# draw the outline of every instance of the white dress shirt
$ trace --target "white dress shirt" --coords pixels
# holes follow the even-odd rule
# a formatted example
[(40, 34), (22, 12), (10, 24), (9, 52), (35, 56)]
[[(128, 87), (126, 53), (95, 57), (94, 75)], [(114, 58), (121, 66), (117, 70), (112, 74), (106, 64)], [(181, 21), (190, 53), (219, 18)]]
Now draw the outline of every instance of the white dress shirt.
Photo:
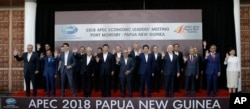
[(108, 53), (103, 53), (103, 58), (105, 63), (107, 58)]
[(121, 56), (121, 52), (117, 52), (117, 57), (120, 58)]
[(169, 56), (172, 63), (173, 58), (173, 54), (171, 53), (169, 53)]
[(134, 50), (135, 57), (136, 56), (140, 55), (138, 54), (140, 53)]
[(92, 57), (92, 55), (88, 56), (87, 57), (87, 66), (89, 64)]
[(157, 60), (158, 53), (155, 53), (155, 60)]
[(69, 52), (70, 51), (66, 51), (64, 54), (64, 65), (67, 65), (68, 58)]
[(32, 55), (32, 52), (31, 52), (27, 54), (27, 58), (28, 62), (29, 62)]
[(145, 54), (145, 59), (147, 63), (148, 61), (148, 54)]
[(126, 66), (127, 64), (127, 62), (128, 58), (124, 58), (125, 64)]
[(179, 56), (179, 52), (175, 51), (174, 53), (178, 56)]

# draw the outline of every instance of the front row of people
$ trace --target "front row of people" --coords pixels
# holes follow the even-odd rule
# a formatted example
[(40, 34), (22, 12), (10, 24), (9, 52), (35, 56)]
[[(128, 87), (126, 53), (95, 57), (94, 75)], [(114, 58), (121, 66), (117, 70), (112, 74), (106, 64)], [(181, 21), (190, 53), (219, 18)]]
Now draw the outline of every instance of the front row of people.
[[(70, 86), (72, 94), (72, 98), (76, 96), (76, 91), (74, 86), (73, 73), (72, 69), (75, 65), (76, 56), (80, 58), (82, 63), (80, 72), (82, 79), (83, 97), (91, 97), (92, 87), (91, 80), (95, 73), (97, 64), (100, 71), (102, 97), (111, 97), (111, 76), (114, 75), (115, 66), (119, 66), (120, 70), (118, 71), (121, 85), (122, 97), (125, 97), (128, 89), (128, 96), (132, 98), (132, 83), (133, 75), (135, 67), (135, 62), (138, 61), (139, 62), (140, 88), (140, 96), (144, 98), (145, 85), (147, 90), (147, 97), (151, 97), (151, 77), (155, 75), (154, 62), (156, 56), (161, 54), (161, 60), (162, 64), (160, 65), (161, 73), (163, 74), (164, 82), (165, 93), (166, 97), (174, 97), (174, 78), (180, 76), (180, 64), (178, 60), (178, 56), (173, 52), (173, 45), (168, 45), (165, 53), (159, 54), (152, 54), (148, 51), (150, 50), (148, 45), (143, 45), (143, 53), (138, 54), (133, 58), (129, 56), (130, 52), (126, 49), (122, 51), (122, 56), (118, 57), (114, 57), (113, 54), (109, 53), (109, 45), (105, 44), (103, 46), (103, 52), (95, 56), (93, 55), (91, 47), (87, 47), (85, 55), (78, 55), (74, 49), (73, 52), (69, 51), (69, 43), (63, 43), (64, 51), (60, 53), (55, 52), (53, 58), (51, 50), (46, 50), (46, 56), (41, 55), (40, 57), (36, 52), (32, 52), (33, 46), (28, 44), (27, 51), (29, 51), (25, 53), (20, 57), (17, 50), (14, 51), (15, 58), (19, 61), (24, 60), (24, 75), (26, 86), (26, 96), (30, 96), (30, 87), (29, 83), (31, 80), (34, 85), (35, 83), (35, 74), (38, 74), (39, 61), (43, 61), (45, 64), (44, 70), (44, 74), (46, 78), (47, 93), (45, 94), (48, 96), (55, 96), (55, 90), (56, 88), (55, 83), (55, 79), (57, 76), (57, 70), (59, 66), (61, 78), (61, 89), (62, 97), (66, 96), (65, 95), (65, 83), (68, 82)], [(218, 53), (216, 53), (216, 46), (212, 45), (210, 48), (210, 52), (207, 51), (204, 60), (207, 65), (206, 71), (207, 87), (207, 96), (211, 97), (210, 91), (213, 90), (212, 98), (217, 96), (217, 86), (218, 76), (220, 76), (221, 69), (220, 64), (220, 57)], [(190, 48), (187, 56), (183, 56), (184, 63), (185, 69), (185, 88), (187, 97), (195, 97), (195, 82), (199, 75), (199, 59), (195, 53), (194, 55), (195, 48)], [(235, 88), (238, 85), (235, 82), (239, 74), (239, 69), (237, 66), (237, 70), (232, 71), (228, 67), (228, 78), (233, 79), (235, 81), (229, 84), (231, 92), (235, 92)], [(231, 51), (229, 57), (228, 54), (225, 60), (225, 64), (236, 65), (229, 62), (234, 62), (239, 60), (233, 58), (235, 53)], [(33, 96), (36, 96), (36, 87), (33, 87)], [(229, 75), (233, 72), (237, 72), (232, 76)]]

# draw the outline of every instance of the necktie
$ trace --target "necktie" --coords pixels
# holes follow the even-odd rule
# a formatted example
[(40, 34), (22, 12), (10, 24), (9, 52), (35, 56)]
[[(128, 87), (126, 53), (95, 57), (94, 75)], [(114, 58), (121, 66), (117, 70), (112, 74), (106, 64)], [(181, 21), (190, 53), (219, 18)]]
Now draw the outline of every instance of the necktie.
[(212, 54), (212, 58), (214, 62), (215, 60), (215, 54)]

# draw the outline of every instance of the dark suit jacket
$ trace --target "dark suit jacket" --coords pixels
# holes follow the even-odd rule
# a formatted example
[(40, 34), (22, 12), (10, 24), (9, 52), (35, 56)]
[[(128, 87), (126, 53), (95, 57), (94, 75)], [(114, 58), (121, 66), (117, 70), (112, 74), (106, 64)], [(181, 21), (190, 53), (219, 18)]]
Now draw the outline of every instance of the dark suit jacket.
[(131, 75), (131, 74), (134, 69), (134, 60), (130, 57), (129, 56), (127, 60), (127, 64), (126, 66), (124, 57), (121, 57), (120, 62), (118, 64), (120, 67), (119, 77), (122, 78), (124, 78), (126, 76), (125, 73), (126, 71), (130, 71), (130, 74), (129, 72), (128, 76)]
[[(69, 66), (73, 67), (70, 69), (69, 70), (71, 73), (72, 71), (72, 69), (75, 65), (76, 63), (75, 64), (75, 59), (73, 53), (69, 51), (68, 55), (67, 66), (71, 65)], [(64, 69), (65, 59), (64, 61), (65, 52), (61, 52), (59, 57), (58, 58), (61, 62), (60, 70), (61, 72), (62, 73)]]
[(142, 53), (138, 56), (137, 60), (138, 59), (140, 67), (139, 68), (139, 74), (142, 75), (150, 75), (151, 76), (153, 72), (153, 67), (154, 65), (153, 58), (152, 54), (148, 54), (148, 60), (146, 63), (145, 55), (146, 54)]
[(87, 64), (87, 55), (83, 55), (81, 69), (81, 75), (92, 76), (90, 75), (94, 74), (96, 65), (96, 61), (94, 56), (92, 55), (91, 59), (88, 65)]
[(185, 68), (184, 67), (183, 53), (179, 51), (178, 50), (178, 54), (177, 57), (178, 55), (178, 60), (180, 68), (181, 69)]
[(39, 71), (39, 57), (37, 53), (36, 52), (32, 52), (32, 54), (30, 58), (30, 60), (28, 63), (28, 57), (27, 59), (28, 54), (27, 52), (23, 53), (21, 57), (17, 56), (19, 55), (13, 56), (15, 57), (17, 61), (22, 61), (23, 59), (24, 65), (23, 67), (25, 75), (26, 73), (30, 72), (35, 74), (35, 71)]
[(204, 62), (203, 57), (199, 54), (198, 53), (196, 57), (198, 58), (199, 70), (199, 72), (204, 71), (203, 67), (204, 69)]
[(130, 56), (133, 60), (134, 59), (135, 66), (134, 71), (136, 73), (138, 73), (139, 67), (139, 61), (135, 58), (139, 56), (135, 56), (134, 50), (132, 50), (129, 55), (129, 58)]
[(114, 59), (113, 54), (109, 53), (107, 54), (107, 58), (105, 62), (104, 61), (103, 53), (100, 53), (98, 56), (100, 60), (99, 60), (98, 64), (100, 64), (100, 75), (104, 75), (105, 72), (107, 75), (111, 75), (111, 72), (114, 71), (115, 64), (115, 60)]
[(156, 73), (160, 73), (162, 68), (161, 69), (162, 65), (162, 55), (159, 53), (157, 53), (157, 61), (155, 55), (156, 54), (152, 53), (153, 57), (154, 65), (153, 70), (157, 72), (153, 72)]
[(194, 56), (193, 55), (193, 60), (192, 62), (190, 56), (191, 55), (187, 56), (188, 57), (186, 63), (184, 64), (185, 66), (185, 76), (190, 76), (194, 75), (195, 76), (199, 74), (199, 67), (198, 60), (199, 62), (198, 57)]
[(169, 55), (169, 53), (166, 53), (165, 57), (163, 59), (163, 64), (162, 62), (163, 68), (163, 75), (166, 76), (171, 76), (169, 75), (175, 76), (177, 73), (178, 71), (180, 74), (180, 68), (178, 58), (178, 56), (173, 53), (173, 57), (172, 62)]
[(215, 53), (215, 60), (213, 60), (211, 53), (207, 58), (206, 60), (205, 58), (205, 61), (207, 65), (206, 70), (206, 74), (211, 75), (217, 75), (219, 71), (220, 73), (221, 71), (220, 61), (220, 57), (219, 53)]
[(49, 57), (40, 58), (42, 59), (40, 60), (44, 62), (44, 76), (54, 77), (57, 73), (57, 68), (58, 64), (57, 59), (52, 56), (51, 55), (50, 60), (49, 62)]
[(81, 70), (82, 60), (84, 55), (85, 55), (87, 54), (75, 53), (74, 52), (74, 56), (76, 60), (76, 63), (74, 67), (74, 72), (79, 72)]

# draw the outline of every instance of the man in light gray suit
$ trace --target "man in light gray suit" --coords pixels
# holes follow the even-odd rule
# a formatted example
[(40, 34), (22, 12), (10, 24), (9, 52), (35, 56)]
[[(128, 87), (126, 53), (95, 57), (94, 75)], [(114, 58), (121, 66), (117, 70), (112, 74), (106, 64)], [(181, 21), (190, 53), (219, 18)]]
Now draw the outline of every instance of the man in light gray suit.
[(123, 50), (123, 54), (122, 54), (121, 58), (118, 58), (117, 56), (116, 61), (116, 65), (120, 66), (119, 76), (121, 83), (122, 98), (123, 97), (127, 96), (126, 95), (126, 83), (128, 87), (129, 97), (132, 97), (132, 73), (134, 69), (135, 64), (134, 63), (133, 58), (129, 57), (128, 56), (128, 50)]
[(61, 61), (60, 67), (61, 79), (61, 84), (62, 82), (61, 89), (62, 95), (60, 96), (64, 97), (65, 95), (65, 89), (64, 85), (66, 81), (65, 79), (66, 77), (67, 76), (69, 84), (71, 89), (72, 95), (74, 97), (76, 96), (76, 92), (74, 86), (73, 73), (73, 69), (72, 69), (75, 65), (75, 59), (73, 53), (69, 51), (69, 45), (68, 43), (64, 43), (63, 45), (64, 49), (64, 52), (61, 52), (59, 56), (57, 55), (59, 54), (55, 53), (55, 57)]
[(198, 59), (195, 55), (194, 57), (194, 48), (190, 48), (189, 51), (189, 55), (187, 57), (183, 57), (185, 66), (185, 74), (186, 80), (185, 84), (186, 94), (187, 97), (195, 97), (195, 82), (198, 77), (199, 67)]

